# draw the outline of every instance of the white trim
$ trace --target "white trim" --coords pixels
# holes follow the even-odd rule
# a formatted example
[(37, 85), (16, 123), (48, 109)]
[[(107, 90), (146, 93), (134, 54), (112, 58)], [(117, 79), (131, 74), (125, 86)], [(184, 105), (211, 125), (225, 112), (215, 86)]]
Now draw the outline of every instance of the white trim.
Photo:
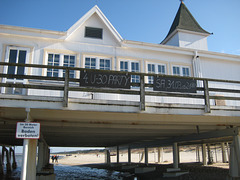
[(32, 32), (34, 33), (49, 34), (57, 35), (61, 36), (65, 36), (66, 34), (66, 32), (60, 31), (47, 30), (43, 29), (30, 28), (26, 27), (13, 26), (9, 25), (0, 25), (0, 29), (4, 29), (18, 31)]

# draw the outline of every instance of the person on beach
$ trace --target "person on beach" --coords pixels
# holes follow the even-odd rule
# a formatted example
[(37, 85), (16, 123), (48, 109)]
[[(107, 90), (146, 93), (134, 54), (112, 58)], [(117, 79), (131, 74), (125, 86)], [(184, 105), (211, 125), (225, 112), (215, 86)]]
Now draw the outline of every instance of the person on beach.
[(58, 156), (56, 154), (55, 158), (55, 162), (58, 163)]
[(54, 156), (53, 155), (51, 156), (52, 162), (53, 164), (54, 162)]

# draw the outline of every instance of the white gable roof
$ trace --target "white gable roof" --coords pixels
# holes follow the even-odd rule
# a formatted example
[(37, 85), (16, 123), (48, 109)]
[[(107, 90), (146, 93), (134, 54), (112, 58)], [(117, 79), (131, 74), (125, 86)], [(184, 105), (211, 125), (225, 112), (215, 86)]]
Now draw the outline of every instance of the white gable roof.
[(76, 30), (80, 28), (82, 24), (88, 20), (95, 12), (107, 27), (116, 39), (116, 40), (120, 42), (124, 39), (121, 36), (113, 26), (103, 13), (98, 7), (96, 4), (91, 10), (90, 10), (81, 18), (72, 26), (67, 30), (67, 37), (66, 39), (72, 35)]

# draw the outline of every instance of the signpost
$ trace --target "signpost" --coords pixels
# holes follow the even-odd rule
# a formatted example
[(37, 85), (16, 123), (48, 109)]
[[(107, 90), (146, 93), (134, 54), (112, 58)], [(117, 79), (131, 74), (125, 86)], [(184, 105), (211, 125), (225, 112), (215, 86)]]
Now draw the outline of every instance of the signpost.
[(183, 92), (192, 93), (196, 93), (197, 88), (197, 84), (196, 80), (192, 79), (185, 79), (174, 77), (166, 77), (154, 76), (153, 90), (156, 91), (160, 91), (177, 92)]
[(81, 86), (90, 87), (102, 87), (113, 88), (130, 89), (131, 75), (127, 74), (118, 73), (106, 72), (96, 72), (98, 71), (93, 72), (85, 70), (80, 72), (80, 84)]
[(19, 139), (39, 139), (40, 137), (40, 123), (30, 122), (19, 122), (17, 123), (16, 132), (16, 138)]

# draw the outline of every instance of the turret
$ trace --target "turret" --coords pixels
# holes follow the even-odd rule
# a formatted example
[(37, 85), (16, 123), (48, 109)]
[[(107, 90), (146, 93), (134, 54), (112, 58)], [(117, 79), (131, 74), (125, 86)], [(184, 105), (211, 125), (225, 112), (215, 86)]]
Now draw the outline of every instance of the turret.
[(210, 34), (210, 33), (203, 29), (198, 23), (187, 8), (183, 2), (182, 0), (181, 3), (177, 13), (170, 29), (166, 37), (161, 43), (161, 44), (175, 46), (182, 47), (191, 48), (199, 50), (208, 50), (207, 42), (207, 38)]

